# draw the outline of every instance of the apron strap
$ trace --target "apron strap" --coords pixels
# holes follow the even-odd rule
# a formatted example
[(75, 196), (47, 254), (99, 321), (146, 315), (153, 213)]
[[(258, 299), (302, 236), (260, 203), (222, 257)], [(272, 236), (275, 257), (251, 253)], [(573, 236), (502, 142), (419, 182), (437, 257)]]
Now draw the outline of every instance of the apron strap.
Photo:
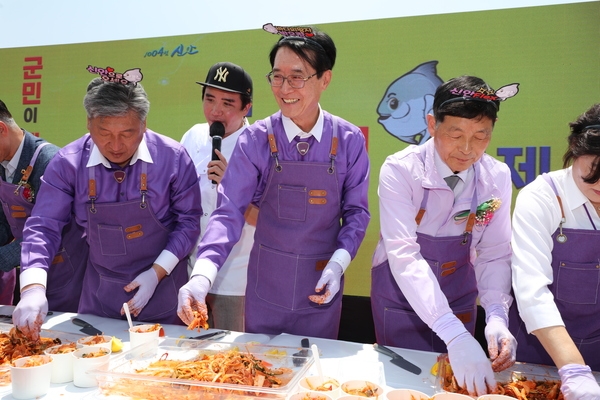
[(337, 155), (338, 139), (338, 116), (332, 115), (333, 130), (332, 133), (332, 141), (330, 151), (330, 155), (331, 165), (328, 169), (328, 174), (333, 174), (335, 171), (334, 163)]
[[(95, 201), (97, 198), (97, 187), (95, 177), (95, 170), (96, 166), (95, 165), (88, 168), (88, 198), (91, 204), (90, 207), (90, 212), (95, 214), (97, 211), (95, 207)], [(142, 171), (140, 175), (140, 189), (141, 199), (140, 208), (144, 209), (147, 207), (146, 196), (148, 191), (147, 170), (147, 163), (141, 160), (142, 164)]]
[(28, 166), (27, 165), (26, 169), (21, 170), (22, 176), (14, 192), (15, 195), (18, 195), (18, 192), (21, 187), (28, 183), (28, 181), (33, 170), (34, 165), (42, 148), (51, 143), (48, 142), (44, 142), (37, 147)]
[(91, 166), (93, 167), (88, 168), (88, 198), (91, 204), (90, 207), (90, 212), (95, 214), (97, 211), (95, 207), (95, 201), (97, 197), (96, 187), (95, 172), (95, 166)]
[(272, 127), (271, 117), (270, 116), (264, 119), (267, 128), (267, 132), (269, 144), (271, 155), (275, 160), (275, 171), (281, 172), (282, 167), (279, 163), (278, 156), (278, 151), (276, 142)]
[[(562, 243), (566, 242), (566, 237), (563, 233), (562, 229), (562, 225), (566, 222), (566, 219), (562, 202), (561, 198), (558, 194), (558, 191), (553, 181), (547, 173), (543, 173), (542, 177), (551, 187), (558, 201), (561, 212), (561, 220), (558, 227), (559, 231), (559, 235), (557, 236), (557, 240)], [(594, 230), (598, 230), (597, 229), (590, 214), (588, 209), (585, 204), (583, 205), (589, 220)]]

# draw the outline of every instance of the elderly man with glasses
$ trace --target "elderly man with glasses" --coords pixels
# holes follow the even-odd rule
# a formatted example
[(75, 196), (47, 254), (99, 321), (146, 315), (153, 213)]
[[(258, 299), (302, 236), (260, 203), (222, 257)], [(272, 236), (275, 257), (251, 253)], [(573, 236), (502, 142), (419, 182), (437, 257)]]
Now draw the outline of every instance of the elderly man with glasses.
[(240, 137), (219, 188), (219, 206), (213, 213), (198, 249), (198, 256), (190, 281), (179, 292), (179, 315), (185, 323), (191, 323), (195, 311), (204, 312), (205, 297), (231, 249), (238, 239), (244, 223), (244, 212), (250, 202), (260, 208), (248, 270), (245, 312), (247, 332), (274, 334), (286, 333), (337, 339), (345, 271), (363, 239), (370, 217), (368, 209), (368, 187), (369, 163), (364, 136), (359, 128), (321, 109), (319, 99), (331, 81), (336, 52), (334, 43), (326, 33), (311, 30), (311, 35), (282, 37), (273, 47), (270, 54), (272, 71), (266, 76), (281, 111), (251, 125)]

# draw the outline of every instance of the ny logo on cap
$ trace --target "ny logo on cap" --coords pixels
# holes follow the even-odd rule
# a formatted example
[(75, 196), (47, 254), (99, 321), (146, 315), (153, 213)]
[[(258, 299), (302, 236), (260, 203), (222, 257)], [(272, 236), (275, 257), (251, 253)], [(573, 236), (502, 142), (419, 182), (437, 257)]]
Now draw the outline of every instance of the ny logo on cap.
[(227, 77), (229, 73), (230, 72), (226, 69), (228, 68), (219, 67), (216, 72), (216, 74), (214, 78), (215, 81), (222, 82), (226, 82)]

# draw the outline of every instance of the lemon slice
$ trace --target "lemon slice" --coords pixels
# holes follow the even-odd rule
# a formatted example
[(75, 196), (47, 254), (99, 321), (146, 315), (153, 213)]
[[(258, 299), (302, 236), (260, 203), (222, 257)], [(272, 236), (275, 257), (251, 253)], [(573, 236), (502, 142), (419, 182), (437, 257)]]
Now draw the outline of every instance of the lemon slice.
[(121, 340), (113, 336), (112, 338), (111, 347), (111, 351), (113, 352), (117, 352), (122, 350), (123, 346), (123, 344)]
[[(437, 376), (439, 371), (440, 362), (436, 362), (431, 368), (430, 371), (431, 375)], [(450, 364), (446, 362), (445, 364), (446, 374), (444, 375), (449, 376), (453, 373), (452, 372), (451, 365)]]

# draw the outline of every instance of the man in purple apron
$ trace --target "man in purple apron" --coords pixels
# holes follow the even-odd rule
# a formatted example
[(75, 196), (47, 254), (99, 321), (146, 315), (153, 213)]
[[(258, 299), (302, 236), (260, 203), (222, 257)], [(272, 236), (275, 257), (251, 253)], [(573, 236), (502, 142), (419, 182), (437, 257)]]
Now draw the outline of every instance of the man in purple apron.
[(568, 139), (569, 146), (563, 158), (563, 169), (544, 174), (522, 189), (517, 197), (513, 217), (512, 255), (513, 286), (516, 303), (510, 310), (511, 328), (518, 341), (517, 361), (556, 365), (562, 381), (561, 390), (567, 400), (600, 399), (600, 388), (591, 370), (600, 371), (600, 266), (600, 163), (600, 104), (596, 104), (570, 124), (571, 133)]
[[(494, 91), (480, 78), (464, 76), (446, 81), (436, 90), (432, 115), (427, 115), (428, 129), (433, 139), (420, 146), (413, 146), (388, 157), (381, 169), (378, 194), (380, 198), (381, 237), (373, 258), (371, 298), (377, 341), (382, 344), (428, 351), (447, 352), (457, 381), (473, 395), (484, 395), (495, 383), (492, 369), (501, 371), (514, 363), (516, 344), (507, 327), (509, 307), (512, 301), (510, 294), (510, 208), (512, 184), (508, 167), (484, 153), (490, 141), (500, 102)], [(492, 365), (473, 335), (475, 328), (477, 296), (486, 312), (486, 337)]]
[(192, 317), (192, 309), (199, 309), (205, 301), (206, 294), (217, 273), (239, 236), (244, 222), (244, 211), (250, 202), (260, 207), (253, 248), (249, 260), (245, 310), (246, 331), (272, 334), (287, 333), (337, 339), (343, 289), (343, 273), (358, 249), (370, 218), (367, 201), (369, 164), (364, 137), (359, 128), (321, 109), (319, 103), (320, 96), (330, 83), (335, 57), (335, 47), (330, 37), (322, 32), (316, 32), (309, 38), (295, 36), (283, 38), (273, 47), (270, 57), (272, 70), (267, 77), (281, 111), (252, 125), (241, 134), (219, 189), (219, 207), (213, 212), (205, 234), (199, 246), (198, 257), (190, 282), (180, 290), (178, 314), (186, 324)]
[(141, 84), (112, 82), (96, 78), (89, 83), (84, 100), (90, 133), (61, 149), (47, 167), (36, 206), (26, 223), (22, 248), (21, 299), (13, 314), (13, 322), (28, 336), (37, 338), (47, 307), (44, 291), (46, 273), (58, 249), (59, 233), (73, 214), (77, 224), (85, 229), (90, 250), (78, 312), (123, 319), (123, 303), (127, 302), (135, 319), (151, 322), (176, 323), (177, 292), (187, 279), (186, 258), (199, 236), (200, 194), (194, 165), (184, 148), (178, 142), (147, 129), (146, 124), (149, 102)]
[[(16, 267), (21, 264), (20, 251), (24, 225), (35, 203), (40, 184), (40, 179), (46, 167), (59, 148), (21, 129), (14, 120), (5, 104), (0, 99), (0, 134), (3, 139), (0, 152), (3, 157), (0, 168), (0, 201), (2, 208), (0, 215), (0, 241), (3, 245), (0, 249), (0, 269), (7, 272), (0, 273), (0, 303), (12, 305), (16, 278)], [(64, 228), (61, 249), (54, 259), (49, 271), (47, 296), (50, 308), (55, 311), (76, 312), (78, 305), (88, 252), (83, 229), (77, 227), (73, 220)]]

